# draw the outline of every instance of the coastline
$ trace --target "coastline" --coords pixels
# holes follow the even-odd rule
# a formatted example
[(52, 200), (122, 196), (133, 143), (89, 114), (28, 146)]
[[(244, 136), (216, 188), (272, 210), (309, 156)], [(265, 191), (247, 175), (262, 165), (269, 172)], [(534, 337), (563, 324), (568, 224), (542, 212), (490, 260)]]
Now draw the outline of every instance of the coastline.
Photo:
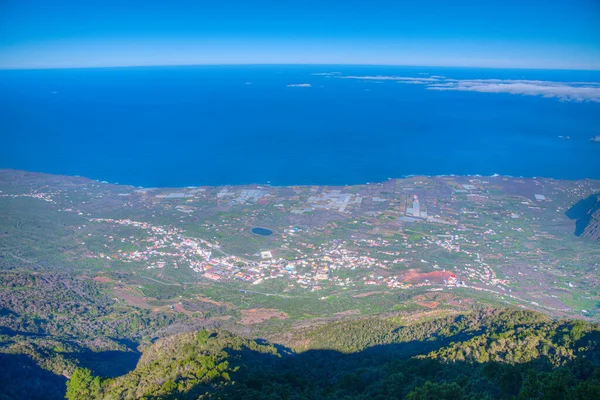
[(600, 178), (560, 179), (562, 178), (534, 176), (516, 176), (497, 174), (488, 175), (474, 174), (461, 175), (457, 174), (443, 174), (435, 175), (413, 174), (393, 178), (391, 177), (381, 181), (347, 184), (286, 184), (282, 185), (267, 183), (238, 183), (214, 185), (194, 184), (179, 186), (142, 186), (125, 183), (107, 181), (79, 175), (57, 174), (44, 172), (7, 168), (0, 168), (0, 179), (3, 174), (32, 174), (42, 176), (66, 179), (81, 179), (87, 181), (114, 186), (127, 187), (136, 190), (143, 190), (147, 191), (154, 190), (179, 189), (213, 188), (226, 187), (272, 187), (276, 188), (295, 187), (324, 187), (337, 188), (372, 185), (382, 185), (388, 182), (396, 180), (403, 180), (413, 178), (469, 178), (467, 179), (497, 178), (515, 180), (534, 180), (557, 181), (574, 182), (583, 181), (600, 182)]

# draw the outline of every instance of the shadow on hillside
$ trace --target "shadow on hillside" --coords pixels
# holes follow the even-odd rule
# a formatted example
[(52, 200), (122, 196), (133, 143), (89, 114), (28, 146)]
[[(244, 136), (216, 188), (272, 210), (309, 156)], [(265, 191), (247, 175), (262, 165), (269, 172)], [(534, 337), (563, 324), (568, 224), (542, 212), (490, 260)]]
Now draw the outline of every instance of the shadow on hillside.
[(79, 360), (79, 366), (90, 369), (93, 375), (101, 376), (111, 378), (126, 374), (134, 369), (141, 356), (142, 353), (130, 351), (109, 351), (97, 352), (87, 351), (83, 353), (72, 354), (70, 355)]
[(586, 198), (579, 201), (566, 211), (565, 214), (570, 220), (576, 220), (576, 226), (574, 234), (577, 236), (581, 236), (590, 221), (592, 215), (596, 210), (600, 209), (600, 201), (598, 200), (600, 193), (594, 194)]
[(0, 353), (0, 399), (7, 400), (29, 400), (64, 399), (66, 379), (63, 375), (56, 375), (40, 367), (32, 360), (28, 356), (20, 354), (6, 354)]
[[(228, 350), (231, 364), (240, 368), (233, 376), (236, 384), (225, 389), (225, 398), (251, 400), (295, 398), (328, 399), (372, 399), (404, 398), (407, 394), (424, 385), (428, 381), (442, 385), (422, 398), (437, 399), (457, 399), (468, 398), (472, 394), (492, 398), (510, 398), (519, 394), (524, 385), (531, 385), (541, 393), (557, 394), (570, 390), (583, 380), (596, 379), (578, 399), (596, 399), (600, 382), (600, 352), (597, 346), (600, 333), (592, 332), (585, 335), (574, 344), (574, 348), (582, 348), (596, 342), (591, 352), (580, 353), (587, 359), (579, 358), (559, 367), (554, 364), (554, 354), (544, 355), (525, 363), (511, 364), (493, 361), (467, 361), (458, 359), (451, 362), (432, 358), (416, 357), (441, 348), (458, 338), (428, 342), (417, 341), (373, 346), (360, 352), (348, 354), (333, 350), (310, 350), (296, 354), (290, 349), (278, 347), (278, 356), (249, 350), (235, 351)], [(194, 399), (201, 393), (205, 393), (216, 381), (198, 386), (173, 398)]]
[[(45, 337), (46, 335), (35, 333), (19, 331), (16, 331), (10, 328), (6, 327), (0, 327), (0, 335), (4, 335), (8, 337), (22, 336), (25, 337), (38, 338)], [(0, 345), (4, 344), (0, 341)]]
[[(32, 358), (24, 354), (12, 354), (0, 353), (0, 400), (55, 399), (64, 399), (67, 378), (63, 375), (55, 374), (38, 366)], [(109, 351), (99, 352), (86, 351), (82, 353), (61, 353), (65, 358), (77, 360), (80, 366), (90, 369), (93, 374), (109, 378), (127, 374), (135, 368), (142, 353), (136, 352)]]
[[(166, 377), (173, 371), (182, 371), (197, 354), (220, 354), (221, 348), (227, 352), (233, 386), (219, 372), (191, 369), (191, 376), (211, 377), (183, 391), (174, 381), (170, 393), (147, 393), (147, 399), (195, 399), (209, 392), (220, 391), (215, 398), (252, 400), (275, 399), (376, 399), (405, 398), (407, 394), (416, 390), (426, 390), (418, 398), (458, 400), (473, 394), (482, 398), (510, 398), (519, 394), (524, 387), (543, 394), (546, 389), (564, 394), (586, 379), (592, 382), (585, 391), (576, 399), (596, 399), (600, 382), (600, 330), (570, 336), (566, 329), (572, 325), (564, 324), (555, 328), (560, 334), (545, 337), (556, 344), (565, 343), (578, 354), (578, 358), (562, 369), (557, 369), (557, 352), (539, 353), (537, 358), (529, 362), (513, 365), (502, 362), (489, 361), (483, 350), (492, 336), (482, 335), (483, 342), (466, 341), (483, 333), (497, 334), (493, 328), (488, 332), (484, 329), (458, 333), (450, 337), (430, 336), (424, 340), (374, 345), (353, 354), (325, 349), (310, 350), (299, 353), (280, 345), (239, 350), (240, 338), (229, 334), (211, 333), (210, 338), (215, 346), (201, 347), (193, 340), (185, 344), (191, 350), (179, 354), (164, 347), (162, 355), (168, 364), (150, 362), (145, 364), (142, 374), (132, 374), (131, 381), (119, 381), (119, 387), (137, 388), (141, 385), (156, 384), (163, 390), (162, 385), (169, 383)], [(0, 365), (10, 367), (0, 372), (0, 399), (58, 399), (64, 397), (65, 377), (54, 375), (37, 367), (27, 356), (0, 355)], [(141, 353), (113, 351), (109, 352), (69, 354), (95, 375), (106, 378), (126, 374), (134, 369)], [(445, 362), (439, 359), (418, 357), (449, 346), (451, 342), (462, 343), (462, 347), (445, 353)], [(514, 354), (526, 352), (525, 346), (515, 343), (507, 344), (497, 337), (493, 341)], [(28, 389), (27, 397), (15, 395), (19, 389)], [(427, 381), (434, 382), (433, 386), (423, 389)], [(268, 346), (269, 342), (259, 339), (257, 343)], [(520, 331), (520, 325), (514, 325), (515, 330)], [(5, 388), (10, 388), (11, 393), (4, 393)], [(559, 354), (568, 354), (566, 349)], [(464, 360), (470, 354), (470, 361)]]

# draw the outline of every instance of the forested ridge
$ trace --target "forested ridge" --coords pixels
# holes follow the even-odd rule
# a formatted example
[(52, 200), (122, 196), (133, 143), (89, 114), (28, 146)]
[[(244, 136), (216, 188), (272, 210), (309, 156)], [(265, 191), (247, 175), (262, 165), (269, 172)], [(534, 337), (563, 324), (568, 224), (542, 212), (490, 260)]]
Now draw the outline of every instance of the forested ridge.
[(123, 304), (107, 296), (97, 282), (85, 277), (63, 273), (30, 272), (14, 270), (0, 276), (0, 399), (61, 399), (66, 395), (68, 399), (387, 399), (600, 399), (600, 325), (578, 320), (556, 320), (540, 313), (516, 309), (481, 309), (463, 312), (444, 310), (413, 314), (401, 313), (337, 320), (309, 321), (262, 340), (256, 339), (258, 332), (250, 332), (251, 337), (242, 337), (224, 329), (198, 330), (186, 314), (152, 312)]
[(154, 328), (167, 325), (185, 318), (184, 316), (151, 313), (146, 310), (128, 308), (122, 307), (109, 297), (91, 280), (67, 274), (47, 273), (15, 272), (0, 274), (0, 302), (3, 306), (3, 311), (0, 316), (0, 325), (3, 329), (27, 335), (47, 335), (85, 339), (96, 338), (100, 336), (127, 337), (142, 336)]
[(124, 305), (108, 297), (95, 282), (88, 278), (62, 272), (35, 272), (14, 270), (0, 273), (0, 365), (0, 398), (38, 398), (42, 399), (63, 398), (66, 378), (78, 367), (93, 365), (96, 372), (111, 375), (124, 373), (134, 367), (138, 356), (136, 348), (139, 343), (148, 343), (157, 331), (187, 320), (185, 315), (157, 313)]
[(468, 313), (406, 323), (394, 318), (369, 318), (361, 321), (341, 322), (306, 330), (301, 334), (312, 338), (308, 350), (298, 352), (264, 341), (250, 340), (221, 330), (206, 330), (174, 336), (160, 340), (146, 349), (135, 370), (116, 378), (95, 377), (86, 369), (78, 369), (67, 384), (67, 398), (72, 400), (88, 398), (109, 399), (223, 399), (386, 399), (390, 398), (427, 399), (597, 399), (600, 394), (600, 326), (582, 321), (554, 321), (538, 313), (518, 310), (482, 310)]

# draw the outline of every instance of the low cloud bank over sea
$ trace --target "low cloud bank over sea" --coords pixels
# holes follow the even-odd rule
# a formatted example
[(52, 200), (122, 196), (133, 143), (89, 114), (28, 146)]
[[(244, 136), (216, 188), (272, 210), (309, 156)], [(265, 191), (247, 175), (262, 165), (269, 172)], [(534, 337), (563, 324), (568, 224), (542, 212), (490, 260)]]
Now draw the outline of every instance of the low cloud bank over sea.
[(563, 101), (592, 102), (600, 102), (600, 82), (561, 82), (537, 80), (491, 79), (454, 79), (441, 76), (418, 77), (390, 76), (377, 75), (373, 76), (347, 76), (335, 75), (335, 77), (343, 79), (353, 79), (369, 81), (394, 81), (404, 84), (424, 84), (427, 90), (450, 91), (466, 91), (486, 93), (505, 93), (530, 96), (539, 96), (558, 99)]

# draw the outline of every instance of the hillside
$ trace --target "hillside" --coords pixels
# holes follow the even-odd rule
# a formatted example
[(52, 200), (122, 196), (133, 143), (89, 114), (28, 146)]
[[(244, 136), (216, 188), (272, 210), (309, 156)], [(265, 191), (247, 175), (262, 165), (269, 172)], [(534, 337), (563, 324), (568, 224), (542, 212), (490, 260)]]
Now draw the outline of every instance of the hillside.
[[(585, 398), (587, 384), (596, 389), (598, 326), (575, 320), (598, 321), (600, 308), (599, 242), (577, 238), (572, 232), (592, 238), (598, 214), (600, 182), (463, 177), (418, 177), (341, 188), (240, 186), (142, 190), (85, 179), (0, 170), (0, 352), (0, 399), (63, 399), (69, 378), (69, 398), (265, 398), (270, 393), (273, 398), (417, 398), (424, 393), (445, 392), (451, 398), (508, 398), (526, 392), (528, 385), (558, 378), (564, 398)], [(417, 196), (420, 210), (439, 217), (406, 220), (408, 208), (412, 216)], [(342, 212), (329, 206), (341, 198), (353, 199)], [(268, 227), (269, 236), (255, 235), (254, 227)], [(542, 387), (522, 398), (544, 397)], [(510, 385), (498, 380), (506, 372)]]
[[(582, 199), (600, 191), (600, 181), (586, 180), (521, 179), (499, 176), (408, 177), (371, 184), (343, 186), (281, 186), (239, 185), (141, 189), (131, 186), (104, 183), (85, 178), (0, 169), (0, 232), (4, 244), (0, 248), (0, 271), (67, 273), (94, 281), (105, 296), (116, 304), (209, 320), (228, 318), (245, 326), (269, 319), (299, 320), (351, 314), (370, 315), (399, 310), (452, 309), (467, 310), (474, 306), (523, 306), (559, 317), (600, 318), (599, 246), (593, 240), (582, 240), (574, 235), (575, 223), (564, 212)], [(106, 317), (106, 300), (99, 299), (99, 312)], [(247, 310), (259, 310), (260, 318), (246, 318)], [(256, 228), (266, 229), (267, 235), (257, 234)], [(73, 332), (85, 330), (76, 325)]]
[(555, 321), (538, 313), (515, 310), (483, 310), (464, 314), (403, 320), (396, 318), (372, 318), (305, 329), (290, 336), (307, 337), (303, 350), (296, 351), (280, 345), (246, 339), (224, 331), (206, 330), (178, 335), (157, 341), (145, 350), (136, 368), (128, 374), (115, 378), (94, 377), (87, 369), (77, 369), (68, 384), (67, 399), (218, 399), (385, 399), (389, 398), (424, 399), (595, 399), (600, 392), (600, 326), (580, 321)]
[(169, 330), (176, 329), (183, 323), (193, 326), (195, 322), (183, 315), (153, 312), (128, 306), (108, 297), (97, 282), (83, 276), (57, 272), (44, 272), (3, 271), (0, 275), (0, 366), (0, 399), (63, 399), (66, 379), (78, 367), (87, 367), (104, 376), (114, 376), (124, 374), (134, 368), (139, 357), (138, 344), (149, 343), (152, 337), (160, 337), (163, 329), (168, 336)]

